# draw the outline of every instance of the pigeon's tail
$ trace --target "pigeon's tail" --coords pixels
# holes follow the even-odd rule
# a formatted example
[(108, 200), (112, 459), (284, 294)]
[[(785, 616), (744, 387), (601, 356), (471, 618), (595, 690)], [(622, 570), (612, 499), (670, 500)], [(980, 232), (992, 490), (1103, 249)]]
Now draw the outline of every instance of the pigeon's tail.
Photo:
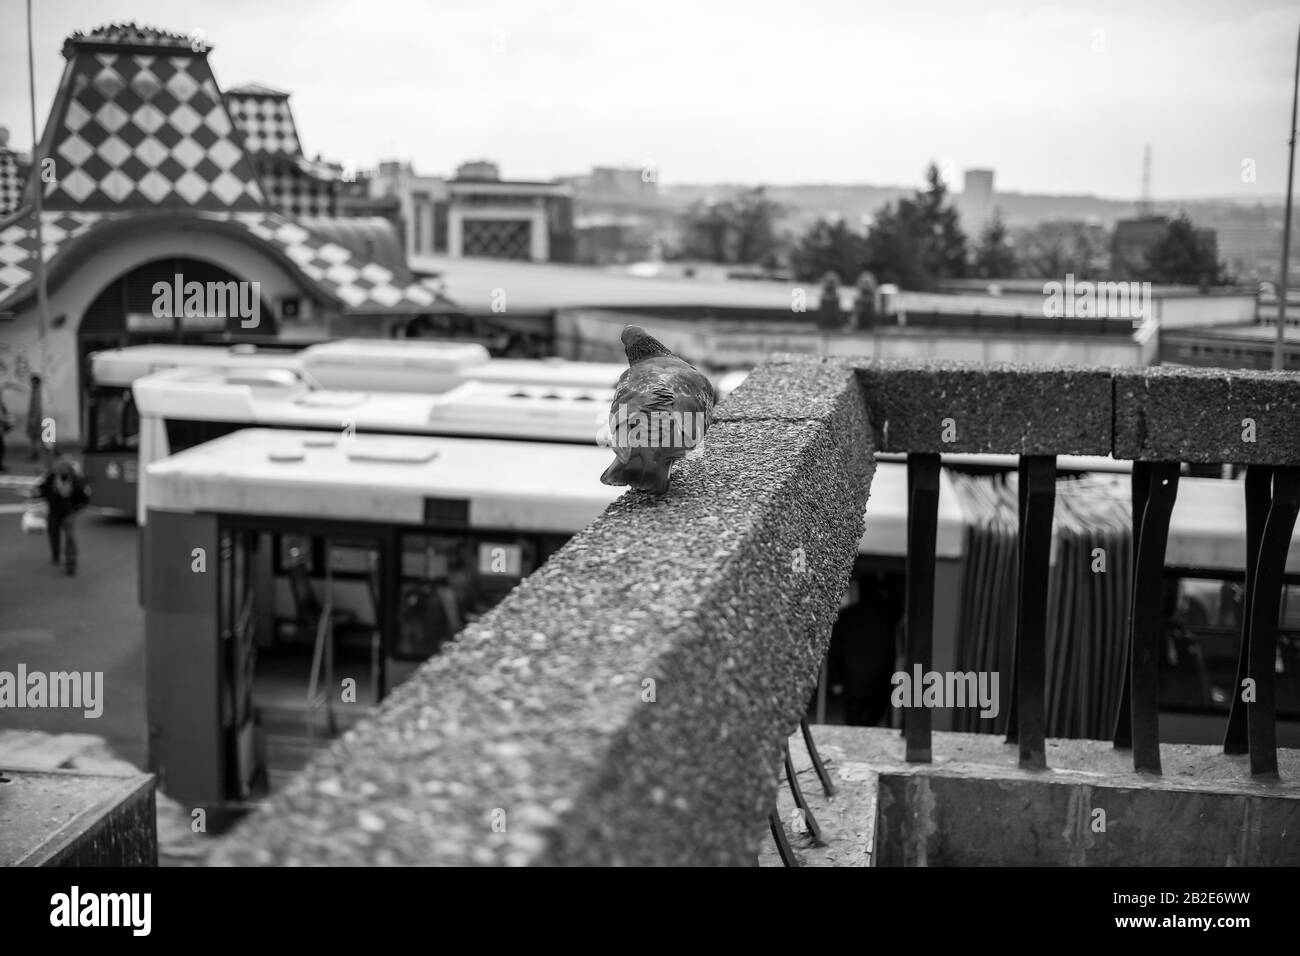
[(636, 489), (660, 495), (667, 493), (672, 460), (655, 461), (645, 457), (633, 455), (626, 463), (617, 459), (601, 475), (602, 483), (613, 486), (630, 486)]

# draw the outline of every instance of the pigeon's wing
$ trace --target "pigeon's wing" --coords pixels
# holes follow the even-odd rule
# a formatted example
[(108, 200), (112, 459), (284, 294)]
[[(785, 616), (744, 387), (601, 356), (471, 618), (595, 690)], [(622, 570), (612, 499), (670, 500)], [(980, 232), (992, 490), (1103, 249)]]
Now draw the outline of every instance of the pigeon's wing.
[(635, 419), (639, 415), (650, 415), (656, 412), (667, 412), (673, 410), (674, 394), (669, 381), (657, 374), (645, 374), (629, 375), (625, 373), (619, 380), (611, 406), (609, 424), (613, 450), (621, 462), (628, 462), (632, 450), (627, 444), (627, 428), (620, 428), (620, 424)]
[(716, 392), (708, 377), (692, 368), (689, 373), (675, 375), (672, 388), (675, 397), (674, 409), (678, 411), (702, 414), (705, 428), (710, 424), (716, 400)]

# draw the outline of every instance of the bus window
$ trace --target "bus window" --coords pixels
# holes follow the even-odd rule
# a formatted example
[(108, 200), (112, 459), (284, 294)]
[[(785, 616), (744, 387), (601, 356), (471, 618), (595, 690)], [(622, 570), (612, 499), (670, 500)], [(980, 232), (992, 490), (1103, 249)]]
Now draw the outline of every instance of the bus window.
[(422, 660), (434, 654), (466, 624), (466, 605), (469, 597), (462, 554), (464, 538), (434, 535), (409, 534), (402, 537), (399, 623), (393, 656), (401, 660)]
[(175, 454), (247, 427), (247, 423), (200, 421), (186, 421), (167, 419), (165, 425), (169, 454)]
[[(1165, 639), (1160, 670), (1160, 705), (1169, 709), (1197, 712), (1225, 712), (1230, 705), (1235, 681), (1244, 612), (1244, 586), (1240, 581), (1187, 577), (1166, 581), (1164, 599)], [(1279, 610), (1279, 632), (1275, 669), (1277, 713), (1288, 720), (1300, 715), (1300, 586), (1286, 585)]]

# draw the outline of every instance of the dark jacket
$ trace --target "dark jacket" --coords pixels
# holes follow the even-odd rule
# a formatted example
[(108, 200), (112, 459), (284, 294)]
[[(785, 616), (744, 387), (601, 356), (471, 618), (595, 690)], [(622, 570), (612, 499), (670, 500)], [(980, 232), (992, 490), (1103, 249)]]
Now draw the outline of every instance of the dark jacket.
[(55, 520), (61, 520), (85, 507), (89, 502), (90, 490), (85, 478), (76, 472), (71, 475), (67, 483), (67, 494), (64, 494), (57, 477), (52, 471), (43, 476), (36, 488), (35, 496), (43, 498), (49, 503), (50, 517)]

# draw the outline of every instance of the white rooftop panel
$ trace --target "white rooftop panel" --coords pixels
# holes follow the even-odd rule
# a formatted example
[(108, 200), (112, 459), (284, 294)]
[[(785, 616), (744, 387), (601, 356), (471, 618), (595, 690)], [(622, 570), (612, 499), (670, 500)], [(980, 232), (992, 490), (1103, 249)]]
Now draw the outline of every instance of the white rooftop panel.
[[(572, 445), (359, 434), (324, 447), (310, 443), (317, 436), (301, 431), (249, 429), (203, 444), (149, 466), (145, 507), (154, 510), (269, 515), (421, 525), (426, 497), (468, 499), (472, 527), (572, 533), (582, 529), (624, 490), (600, 484), (599, 477), (612, 458), (607, 449)], [(294, 460), (272, 461), (271, 452)]]

